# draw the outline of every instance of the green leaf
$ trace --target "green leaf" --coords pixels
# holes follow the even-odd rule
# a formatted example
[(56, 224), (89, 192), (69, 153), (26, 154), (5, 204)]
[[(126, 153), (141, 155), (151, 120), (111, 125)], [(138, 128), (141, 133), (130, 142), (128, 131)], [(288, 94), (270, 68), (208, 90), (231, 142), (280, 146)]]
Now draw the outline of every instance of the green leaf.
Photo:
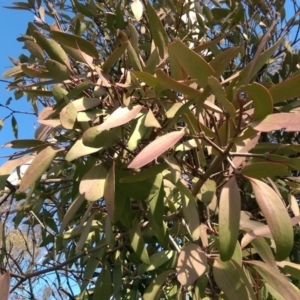
[(71, 103), (70, 103), (62, 109), (59, 116), (60, 116), (61, 125), (66, 129), (73, 129), (76, 121), (77, 115), (77, 111), (75, 106)]
[(104, 196), (107, 212), (108, 215), (112, 224), (113, 223), (115, 222), (115, 163), (114, 161), (106, 177), (104, 189)]
[(119, 47), (115, 49), (113, 53), (108, 57), (104, 63), (103, 62), (102, 68), (104, 72), (108, 73), (118, 60), (124, 53), (128, 46), (128, 42), (125, 42)]
[(48, 39), (41, 33), (37, 31), (34, 31), (34, 36), (38, 45), (44, 50), (45, 50), (51, 59), (67, 66), (70, 71), (70, 65), (69, 60), (67, 55), (60, 45), (56, 42), (53, 40)]
[(46, 63), (45, 64), (46, 67), (49, 72), (49, 75), (55, 80), (59, 82), (69, 79), (71, 75), (69, 70), (68, 67), (54, 60), (48, 59)]
[(31, 186), (37, 182), (37, 181), (48, 168), (57, 154), (59, 150), (49, 146), (38, 153), (37, 155), (29, 166), (24, 175), (21, 182), (19, 189), (20, 192), (26, 192)]
[(150, 256), (150, 263), (149, 265), (144, 263), (141, 264), (138, 269), (138, 274), (141, 275), (145, 273), (146, 272), (152, 271), (158, 268), (162, 265), (168, 261), (175, 255), (175, 251), (171, 250), (167, 250), (163, 251), (157, 252)]
[(169, 270), (168, 270), (161, 273), (155, 278), (151, 281), (144, 293), (143, 296), (143, 300), (157, 300), (161, 299), (160, 296), (162, 291), (162, 287), (165, 283), (166, 282), (168, 277), (171, 273), (173, 271)]
[(145, 83), (151, 87), (153, 87), (153, 88), (158, 85), (158, 81), (157, 78), (150, 74), (151, 73), (146, 72), (136, 71), (131, 72), (141, 81)]
[(272, 86), (269, 90), (274, 102), (274, 104), (280, 102), (287, 100), (288, 100), (299, 97), (300, 93), (300, 74), (295, 76), (287, 79), (281, 82), (276, 85)]
[(264, 280), (285, 299), (294, 299), (296, 300), (300, 298), (300, 292), (297, 287), (292, 284), (284, 275), (279, 272), (279, 270), (272, 267), (260, 261), (248, 261), (247, 263), (251, 264), (256, 271), (261, 275)]
[(272, 114), (273, 112), (273, 101), (270, 92), (262, 85), (258, 83), (253, 83), (253, 84), (242, 87), (239, 91), (240, 92), (244, 92), (248, 94), (249, 100), (251, 99), (253, 101), (254, 107), (253, 121), (259, 121)]
[(15, 138), (17, 139), (18, 137), (18, 125), (16, 120), (14, 116), (15, 115), (12, 115), (11, 122), (13, 133)]
[(240, 171), (243, 175), (259, 179), (268, 177), (283, 176), (288, 176), (290, 173), (289, 169), (286, 165), (278, 163), (268, 162), (254, 162), (256, 163), (251, 163), (243, 167), (241, 171)]
[(276, 269), (277, 269), (277, 264), (276, 264), (274, 256), (269, 244), (267, 242), (265, 238), (261, 237), (257, 237), (250, 243), (260, 256), (263, 261), (267, 264)]
[(68, 161), (72, 161), (76, 159), (77, 158), (91, 154), (99, 151), (102, 147), (97, 148), (91, 147), (84, 145), (82, 138), (77, 140), (68, 152), (65, 158)]
[(29, 40), (25, 40), (25, 43), (24, 48), (28, 50), (32, 55), (41, 60), (43, 60), (45, 57), (43, 50), (38, 44), (33, 41)]
[(249, 299), (253, 300), (257, 299), (249, 282), (241, 266), (233, 260), (231, 260), (224, 262), (217, 258), (215, 258), (213, 266), (213, 275), (216, 282), (218, 286), (225, 294), (227, 299), (234, 300)]
[(177, 278), (181, 285), (187, 287), (191, 285), (206, 271), (207, 265), (207, 259), (206, 255), (200, 246), (192, 243), (188, 243), (182, 250), (179, 255), (176, 269), (177, 273)]
[(95, 164), (82, 178), (79, 186), (79, 190), (80, 194), (84, 196), (86, 200), (91, 201), (96, 201), (100, 199), (104, 196), (104, 192), (107, 173), (107, 171), (103, 164)]
[(52, 78), (52, 75), (47, 71), (45, 71), (38, 69), (26, 66), (27, 65), (22, 65), (22, 70), (24, 73), (26, 75), (33, 78)]
[(76, 9), (85, 16), (89, 17), (93, 17), (95, 16), (97, 12), (93, 9), (92, 8), (89, 4), (85, 5), (80, 3), (80, 2), (76, 0), (72, 0), (74, 4)]
[(145, 246), (145, 244), (140, 228), (138, 224), (133, 224), (132, 229), (131, 229), (129, 234), (130, 236), (130, 243), (132, 248), (140, 260), (144, 263), (148, 265), (150, 265), (150, 261), (147, 249)]
[(22, 73), (23, 72), (22, 69), (22, 65), (20, 64), (18, 65), (13, 67), (7, 71), (2, 74), (2, 77), (5, 79), (16, 76)]
[(108, 299), (107, 300), (111, 298), (112, 291), (111, 278), (111, 270), (110, 266), (107, 262), (103, 262), (102, 269), (100, 275), (99, 275), (95, 285), (95, 288), (93, 296), (93, 300), (106, 299)]
[(274, 240), (276, 245), (276, 260), (284, 260), (290, 253), (292, 249), (293, 245), (293, 230), (290, 218), (288, 214), (287, 210), (282, 201), (274, 190), (269, 186), (263, 182), (253, 178), (248, 177), (248, 179), (251, 183), (256, 200), (269, 226)]
[(232, 256), (235, 250), (236, 244), (238, 239), (239, 231), (240, 214), (241, 206), (241, 198), (239, 188), (236, 181), (236, 179), (233, 175), (224, 185), (221, 191), (219, 206), (219, 246), (220, 256), (223, 261), (229, 260)]
[(186, 45), (179, 41), (176, 41), (170, 44), (169, 48), (173, 48), (172, 51), (176, 55), (179, 62), (182, 67), (185, 71), (192, 79), (196, 79), (198, 84), (202, 87), (206, 87), (208, 77), (216, 75), (213, 68), (207, 63), (203, 57), (199, 55), (195, 52), (188, 48)]
[(147, 3), (146, 12), (149, 21), (149, 25), (152, 37), (157, 48), (158, 48), (159, 56), (163, 59), (164, 59), (167, 53), (168, 37), (164, 27), (159, 18), (156, 12), (149, 2)]

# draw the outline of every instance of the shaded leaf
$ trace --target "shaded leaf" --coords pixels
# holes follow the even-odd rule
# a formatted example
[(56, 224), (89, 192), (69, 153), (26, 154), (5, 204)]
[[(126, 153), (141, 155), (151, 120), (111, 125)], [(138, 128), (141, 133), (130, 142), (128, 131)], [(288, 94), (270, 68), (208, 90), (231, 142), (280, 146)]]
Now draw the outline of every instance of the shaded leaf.
[(243, 270), (239, 264), (233, 260), (228, 261), (224, 262), (218, 258), (214, 260), (213, 268), (213, 272), (214, 278), (218, 286), (224, 293), (226, 295), (227, 299), (234, 300), (248, 299), (255, 300), (256, 297), (250, 284)]
[(111, 222), (114, 223), (115, 219), (115, 163), (114, 161), (108, 173), (105, 181), (104, 192), (104, 197), (107, 210), (107, 213), (109, 217)]
[(159, 156), (171, 147), (175, 145), (185, 134), (184, 132), (180, 131), (176, 131), (174, 132), (168, 133), (158, 138), (145, 147), (133, 160), (128, 166), (128, 168), (140, 168), (147, 164), (158, 157)]
[(151, 30), (152, 37), (157, 48), (158, 48), (159, 56), (163, 59), (167, 53), (168, 37), (164, 27), (159, 18), (156, 12), (149, 2), (147, 4), (146, 10), (147, 16), (149, 20), (150, 32)]
[(54, 60), (48, 59), (45, 65), (49, 72), (49, 75), (55, 80), (59, 82), (62, 81), (66, 80), (70, 78), (70, 72), (67, 66), (58, 62)]
[(128, 42), (125, 42), (119, 47), (114, 50), (111, 54), (105, 61), (102, 66), (103, 71), (105, 72), (109, 72), (110, 70), (115, 64), (118, 60), (123, 54), (127, 48), (128, 46)]
[(239, 232), (240, 213), (241, 207), (241, 198), (239, 188), (237, 184), (235, 176), (233, 176), (226, 182), (221, 191), (219, 205), (219, 246), (220, 256), (223, 261), (229, 260), (232, 256), (234, 252), (238, 238)]
[(15, 138), (18, 139), (18, 125), (15, 117), (13, 116), (15, 115), (12, 115), (11, 122), (13, 133)]
[(106, 299), (110, 299), (111, 297), (112, 290), (111, 281), (111, 270), (109, 265), (106, 261), (102, 266), (101, 272), (96, 282), (93, 296), (93, 300)]
[(241, 171), (240, 170), (241, 174), (259, 179), (261, 178), (279, 176), (285, 176), (290, 174), (289, 168), (285, 165), (277, 163), (269, 162), (257, 162), (255, 163), (251, 163), (243, 167)]
[(207, 263), (207, 259), (206, 255), (199, 245), (191, 244), (186, 245), (179, 255), (176, 269), (177, 273), (177, 278), (181, 285), (186, 287), (192, 284), (206, 271)]

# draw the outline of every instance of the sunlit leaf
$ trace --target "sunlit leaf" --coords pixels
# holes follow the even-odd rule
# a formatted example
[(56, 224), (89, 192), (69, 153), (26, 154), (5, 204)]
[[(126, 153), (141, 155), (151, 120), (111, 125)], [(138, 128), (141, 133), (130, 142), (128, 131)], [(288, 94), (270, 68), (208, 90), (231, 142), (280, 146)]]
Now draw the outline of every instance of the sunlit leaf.
[(133, 168), (137, 169), (142, 167), (155, 159), (171, 147), (175, 145), (185, 134), (184, 132), (180, 131), (175, 131), (161, 136), (152, 142), (143, 149), (133, 160), (128, 166), (128, 168)]
[(76, 121), (77, 116), (77, 112), (76, 107), (72, 104), (74, 103), (69, 103), (68, 105), (64, 107), (60, 113), (60, 119), (62, 126), (66, 129), (73, 129)]
[(129, 122), (135, 118), (139, 113), (141, 111), (142, 107), (141, 105), (137, 105), (130, 109), (127, 107), (120, 107), (115, 110), (102, 124), (97, 127), (97, 131), (107, 130), (124, 124)]
[(143, 14), (143, 10), (144, 10), (142, 2), (139, 0), (133, 0), (132, 5), (131, 3), (131, 8), (133, 13), (135, 17), (138, 22), (141, 20)]
[(182, 285), (186, 287), (192, 284), (206, 271), (207, 263), (207, 259), (206, 255), (199, 245), (193, 244), (188, 244), (182, 250), (179, 255), (176, 269), (177, 273), (177, 279)]

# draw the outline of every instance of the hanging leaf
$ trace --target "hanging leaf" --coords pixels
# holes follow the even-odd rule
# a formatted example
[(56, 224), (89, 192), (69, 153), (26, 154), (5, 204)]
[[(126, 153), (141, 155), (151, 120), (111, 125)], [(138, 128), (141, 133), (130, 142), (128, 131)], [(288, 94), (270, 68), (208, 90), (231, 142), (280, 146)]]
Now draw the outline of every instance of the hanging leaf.
[(179, 255), (176, 269), (177, 273), (177, 278), (181, 285), (187, 287), (192, 284), (206, 271), (207, 263), (207, 259), (206, 255), (200, 246), (191, 243), (186, 245)]
[(104, 197), (108, 215), (110, 219), (110, 220), (113, 224), (115, 220), (115, 162), (113, 162), (113, 164), (110, 169), (108, 173), (105, 181), (104, 192)]
[(293, 246), (293, 230), (289, 215), (282, 201), (279, 197), (277, 193), (269, 186), (263, 182), (253, 178), (248, 177), (248, 179), (251, 183), (256, 200), (264, 216), (271, 231), (274, 240), (276, 245), (276, 259), (280, 261), (286, 258), (290, 253)]
[[(124, 42), (120, 47), (116, 48), (106, 60), (103, 64), (102, 66), (103, 72), (108, 73), (110, 70), (124, 53), (128, 46), (128, 42)], [(140, 0), (136, 0), (138, 1)], [(135, 3), (134, 1), (133, 3)]]
[(138, 22), (141, 20), (143, 14), (143, 10), (144, 10), (142, 2), (139, 0), (133, 0), (132, 5), (131, 3), (131, 8), (134, 15), (134, 16)]
[(19, 189), (20, 192), (26, 192), (42, 175), (49, 167), (57, 154), (59, 150), (49, 146), (38, 153), (37, 155), (29, 166), (24, 175), (21, 182)]
[(161, 136), (152, 142), (143, 149), (133, 160), (128, 166), (128, 168), (140, 168), (147, 164), (155, 159), (171, 147), (173, 147), (185, 134), (184, 132), (180, 131), (175, 131)]
[(127, 107), (120, 107), (115, 110), (102, 124), (97, 127), (97, 131), (107, 130), (127, 123), (134, 119), (139, 113), (141, 111), (142, 107), (141, 105), (137, 105), (130, 109)]
[(259, 179), (268, 177), (281, 176), (288, 176), (290, 173), (289, 168), (285, 165), (277, 163), (269, 162), (257, 162), (255, 163), (251, 163), (247, 165), (242, 168), (241, 172), (243, 175)]
[(233, 176), (226, 182), (221, 191), (220, 197), (219, 208), (219, 244), (220, 256), (223, 261), (227, 261), (231, 258), (234, 252), (238, 238), (239, 232), (240, 213), (241, 207), (241, 198), (239, 188), (237, 184), (235, 176)]
[(165, 57), (167, 53), (168, 37), (164, 27), (159, 18), (156, 12), (149, 2), (148, 1), (146, 11), (149, 22), (150, 30), (155, 44), (158, 49), (159, 53), (159, 55), (162, 59)]
[(13, 133), (15, 138), (18, 139), (18, 125), (16, 120), (14, 116), (15, 115), (12, 115), (11, 122)]
[(75, 106), (71, 103), (70, 103), (62, 109), (60, 113), (60, 121), (62, 126), (66, 129), (73, 129), (76, 121), (77, 115), (77, 111)]
[(111, 271), (110, 266), (107, 261), (102, 266), (101, 272), (95, 284), (95, 288), (93, 296), (93, 300), (106, 299), (110, 299), (112, 295), (111, 275)]
[(54, 60), (48, 59), (46, 63), (45, 64), (46, 67), (49, 72), (49, 75), (55, 80), (59, 82), (69, 79), (71, 74), (67, 66), (58, 62)]

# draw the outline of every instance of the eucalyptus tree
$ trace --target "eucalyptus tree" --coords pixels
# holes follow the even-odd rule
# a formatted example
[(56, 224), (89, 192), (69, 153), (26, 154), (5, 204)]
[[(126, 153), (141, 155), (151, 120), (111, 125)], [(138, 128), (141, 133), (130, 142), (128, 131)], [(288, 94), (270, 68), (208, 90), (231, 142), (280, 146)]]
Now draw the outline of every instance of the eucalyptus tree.
[[(28, 0), (28, 2), (16, 2), (9, 8), (33, 12), (34, 18), (17, 40), (24, 45), (24, 52), (17, 58), (10, 58), (13, 66), (3, 74), (16, 100), (26, 97), (40, 125), (35, 132), (35, 139), (18, 139), (5, 143), (17, 151), (0, 168), (1, 201), (15, 208), (2, 211), (1, 283), (10, 290), (13, 296), (22, 287), (22, 294), (31, 299), (36, 297), (36, 286), (43, 286), (52, 280), (53, 298), (94, 299), (300, 299), (299, 230), (300, 215), (297, 197), (300, 186), (298, 175), (300, 168), (299, 150), (300, 56), (297, 46), (299, 39), (299, 8), (296, 1), (174, 1), (105, 1), (89, 0), (54, 1)], [(8, 218), (18, 228), (25, 228), (42, 236), (37, 245), (44, 257), (32, 260), (31, 268), (23, 272), (19, 264), (8, 252)], [(10, 173), (28, 163), (25, 172), (13, 183), (7, 180)], [(12, 114), (13, 130), (17, 134), (17, 118)]]

